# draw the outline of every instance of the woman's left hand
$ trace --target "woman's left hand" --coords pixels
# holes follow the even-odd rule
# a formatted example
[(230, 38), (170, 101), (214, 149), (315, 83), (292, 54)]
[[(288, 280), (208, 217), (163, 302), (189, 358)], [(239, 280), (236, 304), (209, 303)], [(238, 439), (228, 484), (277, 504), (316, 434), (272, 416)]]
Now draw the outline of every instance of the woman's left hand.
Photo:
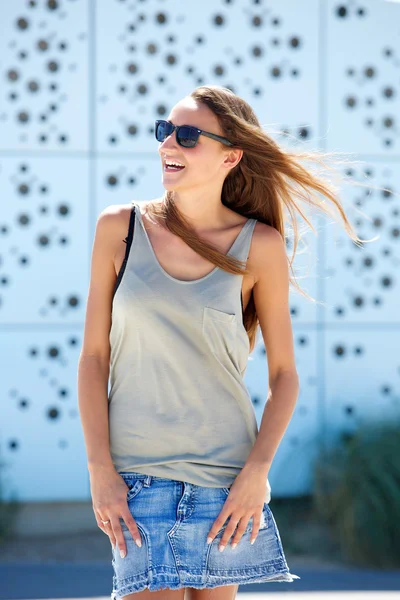
[(251, 517), (253, 517), (253, 527), (251, 532), (250, 543), (253, 544), (257, 537), (260, 527), (262, 512), (265, 500), (267, 476), (265, 472), (261, 473), (257, 472), (246, 472), (243, 468), (232, 485), (228, 496), (222, 509), (209, 532), (206, 542), (210, 544), (229, 516), (230, 518), (220, 542), (218, 548), (223, 551), (230, 539), (237, 526), (237, 530), (231, 542), (232, 549), (234, 549), (241, 539)]

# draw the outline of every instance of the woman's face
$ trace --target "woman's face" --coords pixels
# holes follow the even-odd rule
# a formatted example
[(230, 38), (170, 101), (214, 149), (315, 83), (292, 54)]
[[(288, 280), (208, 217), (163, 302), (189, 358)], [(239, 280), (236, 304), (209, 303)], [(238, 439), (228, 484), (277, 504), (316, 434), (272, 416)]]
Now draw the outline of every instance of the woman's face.
[[(158, 150), (161, 159), (162, 169), (162, 182), (165, 189), (178, 191), (186, 189), (214, 187), (217, 181), (221, 186), (232, 165), (232, 157), (241, 156), (240, 151), (231, 149), (219, 142), (203, 135), (199, 136), (198, 142), (194, 148), (185, 148), (179, 145), (176, 139), (176, 130), (163, 141), (159, 143)], [(166, 120), (170, 121), (175, 125), (191, 125), (203, 130), (223, 136), (217, 119), (213, 112), (204, 104), (197, 103), (191, 98), (183, 98), (172, 110)], [(183, 164), (185, 168), (174, 172), (165, 170), (165, 158)], [(230, 155), (231, 160), (224, 164), (225, 159)]]

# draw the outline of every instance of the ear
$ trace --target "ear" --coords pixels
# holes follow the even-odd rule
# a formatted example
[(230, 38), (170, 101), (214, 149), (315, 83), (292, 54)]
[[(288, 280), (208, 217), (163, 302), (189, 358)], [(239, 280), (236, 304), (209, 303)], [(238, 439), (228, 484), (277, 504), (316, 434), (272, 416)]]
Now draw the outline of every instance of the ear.
[(223, 162), (223, 166), (224, 166), (230, 169), (234, 168), (240, 161), (243, 155), (243, 150), (239, 149), (235, 149), (233, 150), (229, 150), (227, 153)]

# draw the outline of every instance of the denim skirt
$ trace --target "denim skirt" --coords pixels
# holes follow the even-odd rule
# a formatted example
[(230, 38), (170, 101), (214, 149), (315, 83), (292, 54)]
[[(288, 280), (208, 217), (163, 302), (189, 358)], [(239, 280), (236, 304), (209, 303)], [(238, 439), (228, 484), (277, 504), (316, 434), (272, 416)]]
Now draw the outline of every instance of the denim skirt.
[(243, 535), (235, 549), (230, 548), (234, 533), (221, 553), (218, 546), (225, 529), (229, 522), (229, 517), (209, 545), (206, 541), (209, 531), (220, 512), (230, 491), (228, 487), (214, 488), (199, 486), (191, 483), (133, 472), (119, 472), (129, 489), (127, 496), (128, 508), (136, 523), (142, 539), (142, 547), (137, 546), (121, 516), (120, 522), (126, 545), (126, 557), (120, 558), (118, 543), (112, 550), (113, 581), (112, 600), (117, 600), (128, 594), (141, 591), (147, 588), (151, 591), (189, 587), (200, 589), (228, 585), (275, 581), (288, 582), (301, 578), (289, 572), (278, 529), (269, 505), (264, 503), (259, 531), (253, 546), (250, 542), (253, 519), (251, 517)]

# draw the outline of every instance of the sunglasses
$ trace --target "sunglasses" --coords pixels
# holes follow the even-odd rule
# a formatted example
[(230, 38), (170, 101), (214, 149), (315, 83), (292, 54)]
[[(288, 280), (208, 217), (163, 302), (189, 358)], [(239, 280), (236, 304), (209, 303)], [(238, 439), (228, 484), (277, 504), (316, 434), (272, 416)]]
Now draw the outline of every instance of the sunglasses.
[(212, 139), (219, 141), (228, 146), (232, 146), (235, 145), (225, 138), (215, 134), (201, 130), (193, 126), (185, 125), (177, 126), (166, 120), (155, 120), (155, 136), (158, 142), (162, 142), (176, 130), (176, 139), (179, 145), (186, 148), (192, 148), (196, 146), (200, 135), (204, 135)]

